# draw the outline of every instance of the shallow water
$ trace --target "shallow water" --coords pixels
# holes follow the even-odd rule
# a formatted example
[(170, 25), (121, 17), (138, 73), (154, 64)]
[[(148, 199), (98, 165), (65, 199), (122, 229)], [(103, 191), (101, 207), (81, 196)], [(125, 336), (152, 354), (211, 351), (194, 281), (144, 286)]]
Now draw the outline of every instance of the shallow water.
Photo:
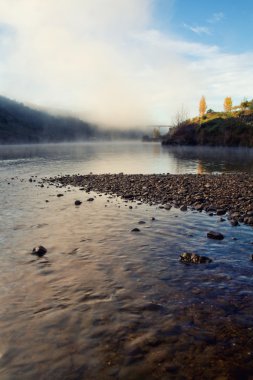
[[(253, 328), (252, 324), (253, 298), (252, 276), (253, 264), (249, 259), (253, 248), (252, 228), (243, 225), (232, 228), (227, 221), (220, 223), (220, 217), (189, 211), (185, 213), (176, 209), (166, 210), (124, 201), (104, 195), (86, 193), (74, 188), (38, 187), (38, 178), (47, 175), (98, 172), (153, 173), (168, 172), (172, 173), (197, 172), (199, 168), (197, 156), (202, 154), (203, 170), (212, 172), (252, 170), (250, 151), (240, 167), (239, 151), (219, 152), (223, 159), (220, 163), (205, 152), (195, 153), (188, 150), (169, 150), (153, 144), (95, 144), (0, 148), (1, 203), (0, 236), (1, 253), (0, 294), (0, 379), (148, 379), (240, 379), (253, 377)], [(178, 258), (183, 251), (195, 252), (212, 258), (214, 263), (207, 265), (186, 265), (179, 263)], [(40, 243), (49, 251), (44, 258), (37, 259), (30, 255), (32, 248)], [(225, 235), (224, 241), (213, 241), (206, 238), (206, 232), (216, 228)], [(73, 206), (76, 199), (84, 201), (80, 207)], [(135, 234), (130, 231), (136, 226), (142, 231)], [(28, 180), (31, 175), (38, 176), (32, 184)], [(94, 202), (85, 202), (89, 196), (94, 196)], [(230, 156), (237, 157), (237, 164), (230, 160)], [(63, 197), (58, 198), (56, 193), (63, 193)], [(140, 219), (147, 222), (139, 226)]]

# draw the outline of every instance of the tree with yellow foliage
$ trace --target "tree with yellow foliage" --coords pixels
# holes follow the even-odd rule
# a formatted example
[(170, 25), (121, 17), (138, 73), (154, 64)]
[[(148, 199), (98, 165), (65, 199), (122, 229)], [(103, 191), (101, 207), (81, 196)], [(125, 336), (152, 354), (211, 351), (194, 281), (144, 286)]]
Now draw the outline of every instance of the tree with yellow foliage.
[(203, 95), (200, 100), (199, 107), (199, 113), (200, 117), (204, 117), (202, 116), (205, 115), (207, 107), (205, 98)]
[(232, 98), (230, 97), (226, 97), (224, 100), (224, 111), (227, 112), (231, 112), (232, 110)]

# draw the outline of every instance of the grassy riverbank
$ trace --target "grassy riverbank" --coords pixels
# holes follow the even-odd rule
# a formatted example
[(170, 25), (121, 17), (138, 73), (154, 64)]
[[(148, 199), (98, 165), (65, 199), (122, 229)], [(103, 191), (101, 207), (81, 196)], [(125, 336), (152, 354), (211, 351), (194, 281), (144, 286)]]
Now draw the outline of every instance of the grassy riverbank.
[(249, 111), (228, 113), (222, 112), (213, 112), (205, 115), (201, 118), (197, 117), (180, 123), (169, 131), (169, 132), (164, 138), (162, 143), (165, 145), (205, 145), (214, 146), (245, 147), (253, 147), (253, 111)]

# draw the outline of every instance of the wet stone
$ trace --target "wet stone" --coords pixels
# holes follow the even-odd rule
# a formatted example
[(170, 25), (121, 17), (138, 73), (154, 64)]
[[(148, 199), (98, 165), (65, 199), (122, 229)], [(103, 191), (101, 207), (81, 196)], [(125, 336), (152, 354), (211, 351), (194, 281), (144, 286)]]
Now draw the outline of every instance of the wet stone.
[(185, 252), (180, 255), (180, 261), (184, 263), (190, 263), (199, 264), (203, 263), (203, 264), (207, 263), (211, 263), (212, 261), (211, 259), (205, 256), (201, 256), (197, 254), (193, 253), (189, 253)]
[(209, 239), (222, 240), (224, 239), (224, 235), (219, 232), (213, 231), (209, 231), (207, 234), (207, 236)]
[(216, 213), (218, 213), (216, 214), (220, 216), (221, 215), (225, 215), (227, 211), (226, 209), (218, 209)]
[(47, 249), (45, 247), (41, 246), (38, 246), (34, 248), (33, 247), (32, 254), (37, 256), (40, 257), (44, 256), (47, 252)]

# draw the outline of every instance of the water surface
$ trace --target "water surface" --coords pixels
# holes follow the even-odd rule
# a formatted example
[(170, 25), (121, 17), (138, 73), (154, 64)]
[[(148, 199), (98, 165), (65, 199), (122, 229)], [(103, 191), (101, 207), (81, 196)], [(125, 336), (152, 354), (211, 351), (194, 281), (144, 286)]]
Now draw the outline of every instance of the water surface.
[[(40, 187), (38, 183), (41, 177), (59, 174), (119, 172), (130, 173), (184, 173), (252, 171), (253, 156), (250, 150), (198, 149), (163, 148), (156, 144), (126, 143), (90, 143), (78, 144), (0, 147), (1, 208), (0, 229), (1, 262), (0, 285), (0, 379), (185, 379), (237, 379), (253, 377), (253, 342), (252, 315), (253, 310), (252, 263), (249, 258), (252, 253), (252, 228), (246, 226), (230, 227), (228, 221), (221, 222), (219, 217), (189, 211), (185, 213), (175, 209), (167, 210), (134, 203), (128, 203), (113, 197), (92, 193), (88, 195), (75, 188)], [(184, 250), (206, 255), (214, 259), (211, 265), (182, 265), (177, 259)], [(39, 244), (45, 245), (49, 253), (43, 258), (37, 259), (30, 255), (32, 248)], [(218, 229), (226, 236), (222, 242), (208, 240), (205, 234), (211, 229)], [(84, 201), (80, 207), (73, 206), (76, 199)], [(135, 226), (141, 229), (139, 234), (130, 233)], [(90, 195), (94, 197), (94, 202), (85, 202)], [(139, 226), (140, 219), (147, 223)], [(28, 182), (32, 175), (35, 182)], [(57, 198), (59, 192), (65, 196)]]

